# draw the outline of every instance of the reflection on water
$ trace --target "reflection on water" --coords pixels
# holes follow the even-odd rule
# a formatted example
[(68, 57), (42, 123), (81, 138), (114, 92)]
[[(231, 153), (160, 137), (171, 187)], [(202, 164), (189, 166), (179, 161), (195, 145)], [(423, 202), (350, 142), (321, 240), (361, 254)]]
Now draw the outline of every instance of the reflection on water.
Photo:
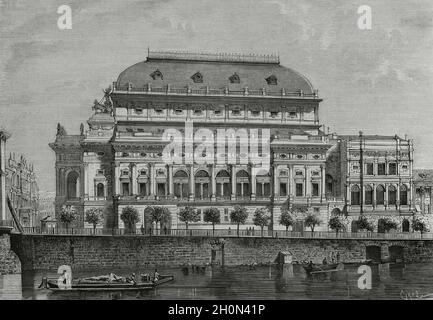
[[(157, 268), (161, 274), (171, 274), (175, 275), (175, 281), (141, 293), (131, 292), (126, 293), (68, 292), (54, 293), (44, 289), (37, 289), (43, 276), (57, 277), (56, 272), (27, 272), (21, 275), (14, 275), (0, 276), (0, 299), (176, 299), (400, 299), (402, 290), (407, 293), (417, 292), (421, 295), (433, 293), (433, 263), (422, 264), (385, 264), (372, 266), (372, 290), (360, 290), (357, 284), (360, 276), (357, 272), (358, 266), (345, 265), (344, 270), (336, 272), (311, 276), (307, 276), (302, 267), (298, 265), (245, 267), (247, 266), (219, 268), (213, 268), (209, 267), (193, 271), (180, 268)], [(113, 270), (93, 270), (74, 272), (73, 277), (82, 277), (107, 273)], [(141, 273), (152, 270), (121, 270), (115, 270), (115, 274), (128, 275), (134, 272)]]

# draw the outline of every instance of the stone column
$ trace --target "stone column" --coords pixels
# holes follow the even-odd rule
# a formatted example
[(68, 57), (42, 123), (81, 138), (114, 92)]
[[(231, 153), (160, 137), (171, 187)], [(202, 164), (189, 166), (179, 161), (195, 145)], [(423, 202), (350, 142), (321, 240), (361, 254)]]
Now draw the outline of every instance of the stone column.
[(192, 164), (190, 166), (190, 191), (189, 200), (192, 201), (194, 200), (195, 194), (195, 187), (194, 172), (194, 168)]
[(137, 178), (138, 176), (137, 171), (137, 167), (135, 163), (131, 163), (131, 188), (130, 195), (137, 195), (138, 193), (138, 187)]
[(7, 219), (6, 212), (6, 199), (7, 195), (6, 190), (6, 141), (10, 136), (10, 134), (5, 131), (0, 131), (0, 216), (1, 220), (5, 220)]
[[(88, 172), (89, 168), (89, 164), (88, 163), (84, 163), (83, 165), (84, 177), (84, 197), (87, 198), (89, 197), (89, 176)], [(94, 192), (94, 196), (96, 196), (96, 192)]]
[(121, 194), (120, 185), (120, 163), (116, 162), (115, 165), (115, 177), (114, 175), (115, 183), (115, 193), (116, 195), (120, 195)]
[(236, 198), (236, 169), (235, 165), (232, 165), (231, 170), (231, 181), (232, 185), (231, 196), (231, 200), (235, 200)]
[(304, 168), (305, 174), (304, 192), (304, 196), (309, 196), (310, 194), (310, 179), (308, 171), (308, 168), (305, 164)]
[(396, 199), (396, 204), (398, 211), (400, 208), (400, 183), (397, 184)]
[(254, 166), (252, 164), (250, 167), (250, 172), (251, 190), (251, 200), (253, 200), (253, 202), (256, 198), (256, 171)]
[(150, 196), (155, 196), (156, 186), (155, 168), (155, 164), (153, 163), (151, 163), (150, 166)]
[(326, 176), (325, 170), (325, 166), (323, 163), (321, 166), (321, 202), (326, 199), (326, 183), (325, 174)]
[(374, 208), (377, 206), (376, 191), (376, 185), (374, 182), (373, 187), (373, 199), (372, 203)]
[(216, 201), (216, 181), (215, 166), (213, 163), (211, 166), (211, 201)]
[(289, 199), (293, 199), (293, 198), (295, 194), (293, 184), (293, 165), (290, 164), (289, 167), (289, 174), (288, 179), (289, 179), (288, 184), (289, 192), (288, 190)]
[(275, 164), (273, 167), (273, 182), (274, 180), (273, 193), (274, 199), (278, 199), (279, 197), (279, 188), (278, 172), (277, 167)]
[(347, 184), (346, 189), (346, 193), (347, 205), (350, 206), (351, 204), (351, 189), (350, 184)]
[(174, 195), (174, 191), (173, 174), (173, 167), (174, 166), (170, 165), (168, 167), (168, 177), (169, 191), (169, 195), (172, 196)]
[(384, 202), (385, 208), (389, 207), (388, 206), (388, 199), (389, 201), (388, 196), (389, 184), (385, 184)]

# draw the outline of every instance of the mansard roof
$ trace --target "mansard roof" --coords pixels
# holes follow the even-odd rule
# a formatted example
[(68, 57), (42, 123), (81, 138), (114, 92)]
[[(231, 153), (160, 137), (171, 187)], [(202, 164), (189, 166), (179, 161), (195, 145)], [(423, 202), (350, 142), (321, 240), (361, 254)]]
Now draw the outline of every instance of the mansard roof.
[[(283, 89), (287, 92), (296, 92), (300, 90), (308, 95), (314, 93), (313, 86), (307, 78), (294, 70), (281, 65), (278, 57), (271, 55), (212, 54), (198, 54), (167, 52), (149, 52), (147, 59), (130, 66), (119, 75), (116, 86), (120, 87), (130, 85), (135, 88), (142, 88), (148, 84), (159, 86), (169, 85), (176, 88), (182, 88), (188, 85), (193, 89), (208, 86), (212, 88), (222, 88), (226, 87), (230, 90), (237, 90), (247, 87), (252, 90), (264, 88), (270, 91), (277, 91)], [(230, 81), (235, 73), (240, 81)], [(202, 76), (199, 82), (196, 78), (198, 74)], [(275, 83), (268, 80), (275, 77)], [(156, 72), (162, 76), (155, 77)]]

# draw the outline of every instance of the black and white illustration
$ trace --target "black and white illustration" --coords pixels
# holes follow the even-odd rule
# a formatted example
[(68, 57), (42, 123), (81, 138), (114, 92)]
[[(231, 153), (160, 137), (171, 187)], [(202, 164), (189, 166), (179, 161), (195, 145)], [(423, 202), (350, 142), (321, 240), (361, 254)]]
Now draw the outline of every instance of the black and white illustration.
[(170, 300), (419, 299), (433, 298), (433, 161), (431, 119), (433, 72), (433, 3), (427, 0), (403, 1), (335, 1), (332, 5), (319, 0), (251, 0), (229, 1), (168, 0), (164, 1), (0, 0), (0, 163), (0, 299), (123, 299)]

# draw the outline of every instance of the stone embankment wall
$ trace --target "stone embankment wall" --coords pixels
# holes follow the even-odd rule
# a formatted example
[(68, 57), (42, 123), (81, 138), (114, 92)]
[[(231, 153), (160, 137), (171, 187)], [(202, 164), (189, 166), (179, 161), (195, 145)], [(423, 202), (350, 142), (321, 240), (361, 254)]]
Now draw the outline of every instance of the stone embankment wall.
[(19, 259), (15, 252), (10, 249), (10, 234), (0, 234), (0, 275), (7, 274), (15, 274), (21, 272), (21, 264)]
[[(20, 258), (23, 270), (48, 269), (53, 270), (64, 264), (69, 265), (74, 269), (101, 268), (124, 268), (154, 266), (180, 266), (186, 264), (203, 265), (211, 262), (212, 250), (217, 250), (213, 256), (221, 259), (222, 253), (221, 238), (203, 237), (189, 237), (123, 236), (68, 236), (26, 235), (12, 235), (12, 248)], [(225, 265), (238, 265), (255, 263), (264, 264), (275, 261), (280, 251), (292, 253), (293, 260), (311, 260), (316, 263), (320, 263), (325, 256), (329, 260), (339, 257), (341, 262), (359, 262), (372, 258), (375, 254), (381, 259), (404, 257), (406, 261), (417, 261), (430, 259), (433, 254), (433, 241), (426, 240), (422, 241), (413, 240), (397, 241), (351, 240), (245, 238), (224, 238), (224, 259)]]

